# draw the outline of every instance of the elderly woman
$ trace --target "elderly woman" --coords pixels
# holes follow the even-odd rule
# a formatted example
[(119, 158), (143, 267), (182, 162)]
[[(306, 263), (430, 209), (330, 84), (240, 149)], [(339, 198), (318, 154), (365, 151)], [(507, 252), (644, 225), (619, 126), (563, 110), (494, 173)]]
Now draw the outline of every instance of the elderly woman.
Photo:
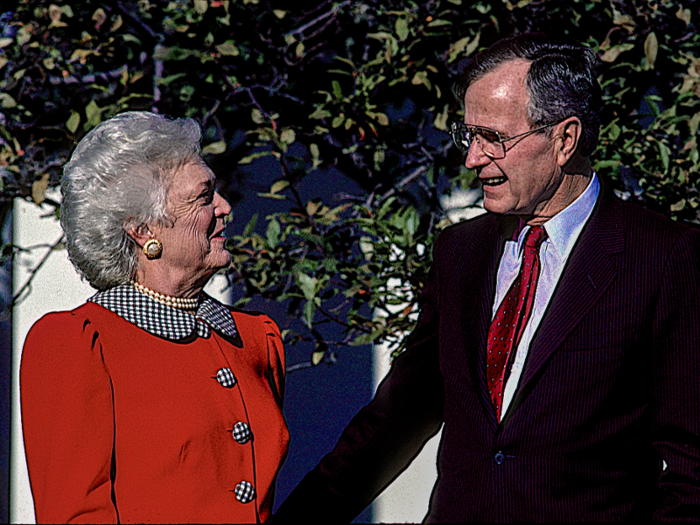
[(68, 253), (77, 270), (99, 291), (75, 311), (50, 313), (36, 323), (26, 339), (21, 372), (21, 397), (26, 454), (38, 522), (262, 522), (271, 514), (275, 480), (288, 448), (289, 435), (281, 410), (284, 379), (284, 353), (278, 326), (265, 315), (245, 313), (223, 305), (203, 292), (204, 285), (219, 270), (231, 264), (223, 233), (230, 206), (216, 191), (214, 175), (199, 156), (200, 127), (191, 119), (172, 120), (145, 112), (126, 112), (98, 125), (79, 144), (63, 172), (61, 222), (66, 235)]

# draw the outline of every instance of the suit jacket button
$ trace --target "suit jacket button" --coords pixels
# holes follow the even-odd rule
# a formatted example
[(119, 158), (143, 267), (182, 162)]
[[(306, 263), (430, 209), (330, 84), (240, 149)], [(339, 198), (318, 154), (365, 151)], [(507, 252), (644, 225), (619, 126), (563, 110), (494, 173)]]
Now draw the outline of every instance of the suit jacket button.
[(230, 368), (222, 368), (217, 371), (216, 379), (223, 387), (227, 388), (231, 388), (236, 385), (237, 381), (233, 373)]
[(237, 500), (242, 503), (247, 503), (252, 502), (255, 497), (255, 490), (251, 483), (247, 481), (241, 481), (235, 488), (234, 492)]
[(232, 436), (237, 443), (242, 444), (246, 443), (251, 439), (252, 435), (249, 425), (245, 422), (239, 421), (234, 426), (232, 432)]
[(501, 452), (497, 452), (494, 457), (494, 461), (499, 465), (503, 463), (505, 461), (505, 457), (503, 453)]

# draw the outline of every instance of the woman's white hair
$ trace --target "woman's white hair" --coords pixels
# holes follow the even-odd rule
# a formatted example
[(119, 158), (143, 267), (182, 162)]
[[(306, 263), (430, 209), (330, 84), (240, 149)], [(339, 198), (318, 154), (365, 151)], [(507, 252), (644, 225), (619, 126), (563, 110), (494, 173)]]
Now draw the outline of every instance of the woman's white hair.
[(136, 251), (139, 245), (125, 232), (128, 228), (172, 223), (168, 213), (167, 198), (174, 172), (182, 166), (199, 158), (201, 129), (193, 119), (173, 119), (147, 112), (124, 112), (98, 125), (81, 140), (68, 163), (64, 166), (61, 184), (62, 198), (60, 221), (65, 234), (69, 258), (78, 271), (95, 288), (103, 290), (128, 282), (135, 274), (137, 264)]

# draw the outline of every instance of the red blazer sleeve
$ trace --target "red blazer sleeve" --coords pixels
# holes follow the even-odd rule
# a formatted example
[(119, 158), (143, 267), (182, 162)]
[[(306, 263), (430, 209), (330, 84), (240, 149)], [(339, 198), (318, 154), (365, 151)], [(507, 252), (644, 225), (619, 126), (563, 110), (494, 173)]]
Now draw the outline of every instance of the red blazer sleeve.
[(278, 325), (268, 317), (264, 316), (263, 324), (264, 323), (267, 341), (268, 355), (268, 361), (270, 369), (270, 375), (269, 380), (274, 391), (280, 408), (282, 408), (284, 394), (286, 371), (286, 359), (284, 347), (280, 331)]
[(37, 322), (28, 334), (23, 353), (20, 377), (21, 389), (21, 406), (26, 456), (38, 523), (116, 523), (119, 518), (112, 498), (112, 486), (110, 476), (114, 436), (113, 401), (109, 375), (103, 361), (99, 336), (89, 321), (72, 312), (50, 313)]

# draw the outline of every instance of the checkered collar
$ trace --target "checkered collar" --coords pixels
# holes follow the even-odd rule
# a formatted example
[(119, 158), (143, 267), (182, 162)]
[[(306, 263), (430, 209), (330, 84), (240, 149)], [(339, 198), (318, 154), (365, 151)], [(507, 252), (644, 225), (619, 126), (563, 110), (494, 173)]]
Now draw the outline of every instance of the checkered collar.
[(238, 333), (230, 311), (223, 305), (209, 296), (203, 293), (195, 314), (193, 315), (182, 310), (161, 304), (142, 293), (129, 284), (124, 284), (97, 293), (88, 300), (109, 310), (131, 323), (152, 334), (168, 340), (177, 341), (197, 336), (207, 338), (211, 335), (210, 327), (225, 336), (234, 340), (238, 340)]

